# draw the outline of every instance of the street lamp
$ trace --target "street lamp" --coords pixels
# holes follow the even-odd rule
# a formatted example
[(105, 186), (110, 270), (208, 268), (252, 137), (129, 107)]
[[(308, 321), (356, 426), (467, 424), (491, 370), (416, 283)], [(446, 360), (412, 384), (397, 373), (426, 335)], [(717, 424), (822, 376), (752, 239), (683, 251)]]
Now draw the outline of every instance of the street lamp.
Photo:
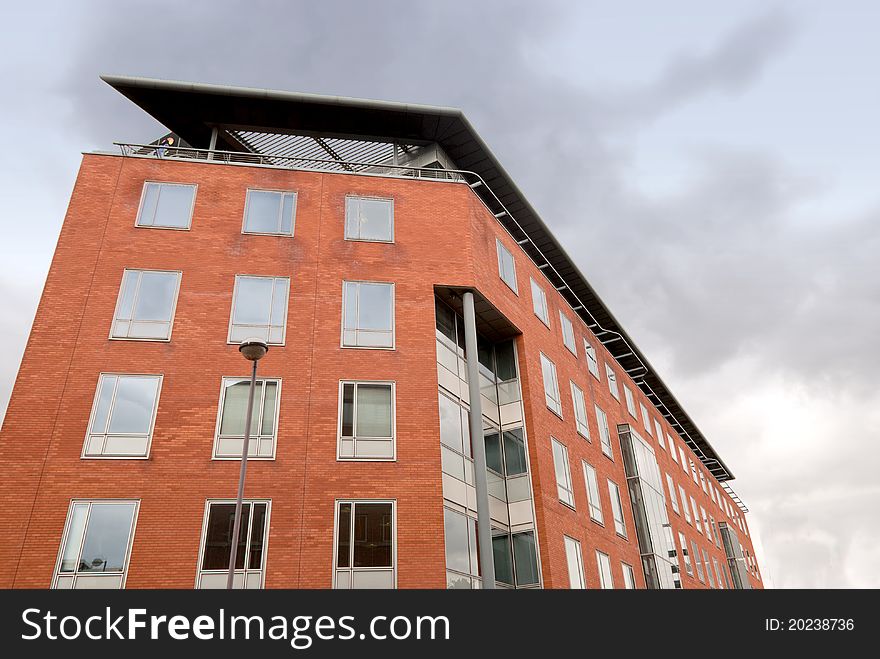
[(232, 589), (233, 585), (239, 535), (240, 531), (242, 504), (246, 473), (253, 405), (257, 368), (257, 362), (268, 353), (268, 344), (261, 340), (252, 338), (244, 341), (239, 345), (239, 350), (245, 358), (253, 363), (246, 413), (245, 428), (241, 460), (240, 472), (232, 535), (229, 568), (227, 582), (227, 589)]

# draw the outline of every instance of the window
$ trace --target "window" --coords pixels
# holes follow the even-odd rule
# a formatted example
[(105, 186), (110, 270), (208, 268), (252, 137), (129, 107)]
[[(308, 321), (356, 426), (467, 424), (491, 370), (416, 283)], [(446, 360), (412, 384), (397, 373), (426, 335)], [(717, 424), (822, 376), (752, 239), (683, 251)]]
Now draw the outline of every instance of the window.
[(589, 440), (590, 437), (584, 393), (574, 382), (570, 382), (577, 432)]
[(640, 402), (639, 405), (642, 417), (643, 423), (644, 428), (648, 434), (652, 434), (652, 432), (649, 414), (644, 404)]
[(635, 589), (638, 587), (636, 585), (634, 571), (631, 565), (622, 562), (622, 568), (624, 583), (626, 589)]
[(682, 446), (679, 446), (678, 448), (681, 461), (681, 465), (682, 469), (686, 474), (688, 469), (687, 466), (687, 462), (685, 452)]
[(695, 462), (691, 459), (689, 459), (689, 464), (692, 478), (695, 484), (699, 485), (699, 481), (696, 467)]
[(136, 222), (136, 226), (143, 227), (181, 229), (190, 229), (196, 189), (196, 185), (167, 183), (145, 182)]
[(702, 549), (703, 563), (705, 567), (706, 576), (708, 580), (709, 586), (714, 589), (715, 588), (715, 584), (713, 576), (712, 567), (710, 564), (709, 556), (706, 550)]
[(564, 346), (573, 354), (577, 357), (577, 353), (574, 332), (571, 320), (560, 310), (559, 314), (560, 318), (560, 322)]
[(710, 515), (710, 522), (715, 544), (719, 549), (721, 546), (720, 537), (718, 529), (715, 518)]
[(108, 500), (93, 501), (75, 500), (70, 503), (56, 567), (52, 587), (56, 589), (120, 589), (124, 587), (138, 507), (138, 501)]
[(666, 447), (664, 437), (664, 432), (660, 423), (657, 419), (654, 419), (654, 424), (656, 435), (657, 440), (660, 447), (666, 450)]
[(700, 506), (700, 510), (703, 527), (705, 528), (705, 533), (710, 540), (710, 541), (714, 541), (711, 535), (711, 529), (709, 525), (709, 521), (705, 510), (703, 506)]
[(601, 524), (605, 524), (601, 504), (597, 476), (594, 467), (586, 462), (582, 462), (583, 466), (585, 481), (587, 485), (587, 497), (589, 510), (591, 519)]
[(390, 283), (354, 282), (345, 281), (343, 285), (343, 316), (342, 347), (377, 348), (394, 348), (395, 287)]
[(669, 493), (671, 507), (676, 514), (680, 514), (680, 511), (677, 498), (675, 489), (675, 485), (670, 475), (667, 473), (664, 475), (666, 476), (667, 486)]
[(283, 345), (285, 337), (289, 281), (287, 277), (265, 277), (236, 275), (229, 334), (229, 343), (238, 343), (251, 338), (257, 338), (273, 345)]
[(595, 406), (595, 410), (599, 432), (600, 440), (603, 454), (613, 459), (613, 454), (609, 429), (608, 426), (607, 417), (603, 410), (597, 406)]
[(568, 457), (568, 449), (556, 439), (551, 438), (557, 487), (558, 497), (561, 502), (573, 508), (574, 504), (573, 490)]
[[(236, 501), (216, 500), (207, 502), (202, 536), (200, 558), (196, 587), (200, 589), (221, 589), (226, 588), (231, 551)], [(263, 587), (264, 580), (270, 501), (244, 500), (242, 504), (241, 523), (237, 541), (235, 570), (233, 587), (237, 589), (259, 589)]]
[(696, 569), (697, 577), (699, 581), (705, 583), (704, 578), (699, 548), (697, 547), (696, 542), (692, 540), (691, 544), (693, 559)]
[(334, 582), (334, 588), (343, 589), (383, 588), (387, 589), (396, 588), (395, 514), (393, 501), (337, 501)]
[(712, 559), (716, 576), (716, 580), (719, 589), (724, 589), (724, 586), (722, 582), (721, 569), (720, 571), (719, 564), (714, 556)]
[[(218, 420), (214, 449), (214, 458), (241, 458), (245, 431), (245, 426), (250, 384), (250, 378), (233, 378), (225, 377), (222, 382)], [(248, 452), (249, 459), (257, 458), (270, 459), (274, 458), (275, 452), (281, 381), (276, 379), (261, 379), (256, 381), (255, 386)]]
[(701, 533), (703, 532), (697, 505), (693, 497), (690, 497), (690, 501), (696, 530)]
[(603, 589), (614, 589), (610, 557), (606, 554), (596, 550), (596, 555), (600, 581), (600, 587)]
[(674, 462), (678, 463), (679, 459), (677, 450), (676, 445), (671, 437), (668, 433), (666, 436), (670, 454)]
[(395, 456), (395, 399), (394, 384), (390, 382), (340, 382), (340, 395), (338, 459), (377, 460), (393, 460)]
[(715, 489), (714, 487), (710, 482), (709, 487), (709, 492), (711, 499), (713, 503), (716, 503), (716, 498)]
[(571, 589), (586, 589), (584, 574), (583, 561), (581, 551), (580, 542), (564, 535), (565, 550)]
[(347, 196), (346, 200), (345, 221), (345, 239), (357, 241), (384, 242), (390, 243), (394, 241), (393, 200), (367, 197)]
[(515, 262), (511, 252), (503, 245), (499, 239), (496, 239), (498, 261), (499, 273), (501, 279), (516, 293), (518, 292), (516, 277)]
[(687, 574), (692, 577), (694, 576), (694, 573), (689, 553), (687, 546), (687, 542), (685, 537), (683, 533), (679, 532), (679, 541), (680, 543), (682, 556)]
[(596, 379), (600, 379), (597, 356), (596, 351), (592, 344), (585, 338), (583, 339), (584, 349), (587, 360), (588, 370)]
[(618, 485), (609, 479), (608, 484), (616, 532), (623, 537), (627, 537), (620, 492)]
[(149, 453), (162, 379), (161, 375), (129, 375), (101, 374), (99, 380), (83, 450), (82, 457), (147, 457)]
[(611, 394), (615, 399), (619, 401), (620, 397), (616, 375), (614, 371), (606, 361), (605, 366), (606, 371), (606, 375), (608, 382), (609, 390)]
[(479, 587), (479, 569), (476, 527), (476, 520), (472, 518), (444, 507), (444, 523), (447, 577), (447, 589), (469, 589)]
[(627, 409), (629, 413), (633, 418), (637, 418), (635, 405), (632, 391), (628, 386), (624, 384), (623, 387), (626, 405)]
[(541, 359), (544, 388), (546, 404), (549, 409), (558, 415), (562, 416), (561, 402), (556, 373), (556, 368), (554, 363), (541, 352)]
[(690, 512), (688, 506), (687, 502), (688, 500), (683, 486), (679, 485), (678, 488), (680, 496), (681, 503), (681, 507), (685, 517), (685, 519), (688, 524), (692, 524), (692, 520)]
[(701, 470), (699, 473), (700, 483), (704, 494), (708, 494), (707, 487), (706, 478), (703, 472)]
[(181, 276), (180, 272), (137, 270), (125, 269), (117, 301), (111, 333), (111, 339), (126, 339), (169, 340)]
[(545, 291), (536, 283), (534, 279), (530, 279), (533, 307), (534, 313), (545, 325), (550, 326), (550, 320), (548, 306)]
[(249, 189), (247, 192), (243, 225), (243, 233), (292, 236), (294, 232), (297, 194), (292, 192)]

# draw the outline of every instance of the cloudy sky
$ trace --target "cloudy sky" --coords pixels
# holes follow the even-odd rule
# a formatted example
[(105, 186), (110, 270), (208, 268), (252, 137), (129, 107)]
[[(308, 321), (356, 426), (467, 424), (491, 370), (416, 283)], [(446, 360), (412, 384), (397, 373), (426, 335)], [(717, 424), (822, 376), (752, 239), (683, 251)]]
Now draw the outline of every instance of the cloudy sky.
[(0, 415), (4, 412), (83, 151), (109, 148), (112, 142), (153, 140), (163, 129), (97, 78), (103, 72), (455, 106), (463, 110), (734, 472), (733, 487), (748, 504), (767, 583), (780, 587), (880, 587), (880, 481), (880, 394), (873, 378), (880, 372), (880, 72), (880, 4), (867, 0), (596, 2), (193, 2), (20, 2), (6, 9), (0, 114), (3, 128), (0, 186), (0, 295), (5, 303), (0, 319)]

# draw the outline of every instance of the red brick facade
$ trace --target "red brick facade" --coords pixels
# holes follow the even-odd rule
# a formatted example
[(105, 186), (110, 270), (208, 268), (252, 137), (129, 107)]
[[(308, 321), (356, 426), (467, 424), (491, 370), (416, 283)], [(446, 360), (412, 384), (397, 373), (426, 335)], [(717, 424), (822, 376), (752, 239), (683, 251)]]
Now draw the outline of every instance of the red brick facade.
[[(239, 462), (211, 460), (221, 377), (248, 375), (248, 365), (226, 340), (235, 274), (286, 276), (291, 281), (285, 346), (272, 347), (260, 366), (260, 375), (283, 380), (276, 460), (249, 462), (246, 497), (272, 499), (265, 583), (270, 588), (328, 588), (332, 582), (334, 501), (339, 498), (386, 498), (397, 500), (397, 583), (400, 588), (442, 588), (446, 585), (434, 319), (434, 285), (473, 286), (522, 331), (518, 346), (543, 585), (549, 589), (569, 586), (562, 534), (580, 540), (588, 587), (599, 584), (595, 549), (610, 555), (616, 587), (622, 587), (621, 561), (633, 566), (639, 586), (644, 586), (635, 531), (618, 445), (613, 462), (600, 453), (593, 403), (605, 410), (614, 439), (617, 423), (630, 423), (655, 447), (662, 474), (668, 473), (718, 521), (733, 523), (627, 412), (622, 391), (620, 402), (610, 395), (603, 365), (610, 356), (467, 186), (453, 183), (99, 155), (85, 155), (0, 436), (0, 458), (5, 466), (0, 519), (0, 587), (43, 588), (50, 586), (71, 498), (120, 498), (141, 500), (127, 578), (126, 588), (194, 587), (205, 499), (235, 497)], [(149, 459), (82, 460), (81, 453), (98, 377), (101, 372), (164, 374)], [(345, 378), (396, 381), (396, 462), (338, 462), (336, 456), (339, 381)], [(179, 270), (183, 273), (170, 342), (117, 341), (107, 339), (124, 268)], [(353, 350), (340, 348), (342, 280), (395, 282), (396, 350)], [(198, 184), (190, 231), (134, 227), (144, 180)], [(298, 195), (294, 237), (244, 235), (241, 229), (247, 187), (295, 190)], [(395, 242), (390, 244), (343, 241), (344, 203), (350, 193), (394, 198)], [(557, 501), (550, 436), (567, 445), (575, 494), (575, 511)], [(545, 406), (539, 353), (543, 352), (556, 363), (563, 408), (562, 420)], [(597, 468), (606, 527), (589, 521), (581, 459)], [(499, 237), (516, 257), (518, 296), (499, 279), (494, 238)], [(592, 444), (575, 433), (569, 379), (586, 394)], [(620, 485), (629, 539), (615, 535), (605, 478)], [(724, 551), (668, 510), (677, 544), (679, 530), (725, 565)], [(551, 320), (549, 329), (533, 314), (529, 276), (540, 282), (547, 294)], [(575, 324), (578, 358), (562, 345), (558, 310), (562, 309)], [(589, 374), (581, 340), (586, 335), (598, 350), (601, 381)], [(663, 419), (615, 364), (618, 378), (659, 420)], [(743, 546), (753, 555), (750, 537), (736, 529)], [(705, 586), (683, 573), (685, 588)], [(682, 444), (664, 421), (665, 431)]]

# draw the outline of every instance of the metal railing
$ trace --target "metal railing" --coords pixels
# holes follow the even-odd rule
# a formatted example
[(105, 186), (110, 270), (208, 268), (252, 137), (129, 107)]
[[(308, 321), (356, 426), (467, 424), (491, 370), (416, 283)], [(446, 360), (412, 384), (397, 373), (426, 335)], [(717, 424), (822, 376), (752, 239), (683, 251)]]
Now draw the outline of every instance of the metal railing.
[[(475, 195), (521, 248), (528, 243), (540, 257), (540, 261), (523, 249), (523, 251), (545, 276), (550, 270), (563, 285), (557, 286), (547, 278), (558, 292), (567, 291), (577, 303), (566, 300), (576, 315), (586, 314), (590, 319), (583, 318), (588, 327), (603, 345), (620, 340), (629, 352), (619, 357), (632, 357), (639, 363), (636, 368), (627, 369), (618, 361), (619, 365), (652, 400), (655, 406), (684, 439), (686, 444), (711, 472), (711, 465), (721, 468), (719, 462), (706, 454), (645, 380), (645, 376), (651, 372), (628, 340), (618, 331), (603, 327), (555, 267), (480, 174), (468, 170), (444, 169), (329, 159), (306, 158), (279, 154), (214, 150), (189, 147), (114, 142), (120, 149), (123, 156), (150, 157), (174, 160), (190, 160), (231, 164), (267, 166), (298, 170), (421, 179), (465, 183), (475, 191)], [(743, 512), (748, 512), (748, 508), (725, 481), (719, 481)], [(493, 210), (475, 189), (484, 188), (501, 210)], [(500, 219), (507, 216), (522, 236), (519, 240)], [(612, 334), (612, 339), (600, 338)]]

